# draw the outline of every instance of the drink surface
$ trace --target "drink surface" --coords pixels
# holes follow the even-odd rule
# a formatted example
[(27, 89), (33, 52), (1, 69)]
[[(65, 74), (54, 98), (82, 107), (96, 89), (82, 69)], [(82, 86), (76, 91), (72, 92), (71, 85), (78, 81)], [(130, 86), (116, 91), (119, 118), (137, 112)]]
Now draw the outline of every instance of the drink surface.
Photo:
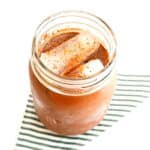
[(101, 71), (109, 62), (109, 55), (107, 51), (102, 44), (98, 38), (90, 33), (90, 32), (79, 29), (64, 29), (62, 30), (54, 32), (56, 33), (51, 34), (47, 32), (41, 38), (39, 42), (38, 54), (40, 58), (40, 59), (45, 66), (54, 73), (64, 77), (73, 78), (86, 78), (91, 76)]

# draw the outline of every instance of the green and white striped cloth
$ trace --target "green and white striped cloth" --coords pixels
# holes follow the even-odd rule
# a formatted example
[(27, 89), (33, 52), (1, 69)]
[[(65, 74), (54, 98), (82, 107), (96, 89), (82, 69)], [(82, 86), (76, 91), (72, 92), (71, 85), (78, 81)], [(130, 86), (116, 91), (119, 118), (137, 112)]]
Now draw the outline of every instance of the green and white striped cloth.
[(132, 111), (135, 111), (136, 107), (142, 103), (147, 100), (150, 95), (150, 75), (136, 75), (118, 74), (116, 89), (113, 96), (112, 100), (107, 113), (104, 118), (102, 122), (95, 127), (89, 131), (83, 134), (76, 136), (63, 136), (54, 134), (45, 128), (41, 122), (39, 120), (37, 115), (36, 114), (34, 109), (32, 95), (29, 95), (29, 96), (21, 126), (18, 134), (17, 141), (15, 146), (15, 150), (70, 150), (78, 150), (84, 146), (85, 145), (104, 133), (110, 127), (113, 131), (113, 125), (117, 123), (118, 121), (122, 119)]

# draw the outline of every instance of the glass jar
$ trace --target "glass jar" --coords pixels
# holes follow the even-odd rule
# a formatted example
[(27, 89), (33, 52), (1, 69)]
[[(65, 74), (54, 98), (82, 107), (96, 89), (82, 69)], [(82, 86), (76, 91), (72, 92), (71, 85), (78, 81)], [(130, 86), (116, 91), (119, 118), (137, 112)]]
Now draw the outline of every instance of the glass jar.
[[(116, 40), (114, 34), (111, 29), (103, 20), (96, 16), (87, 12), (77, 11), (65, 11), (54, 14), (47, 18), (40, 24), (36, 30), (35, 35), (33, 39), (32, 54), (29, 64), (29, 73), (31, 85), (31, 89), (33, 96), (35, 109), (41, 121), (50, 130), (63, 135), (72, 135), (79, 134), (83, 133), (92, 128), (100, 122), (103, 118), (106, 112), (108, 107), (111, 100), (114, 89), (115, 83), (115, 72), (116, 46)], [(63, 28), (78, 28), (90, 31), (92, 33), (98, 37), (103, 45), (107, 50), (110, 58), (109, 63), (105, 66), (103, 70), (92, 76), (82, 79), (71, 79), (59, 76), (51, 71), (41, 62), (37, 53), (38, 49), (38, 44), (41, 37), (44, 33), (49, 32), (54, 32), (57, 30), (65, 29)]]

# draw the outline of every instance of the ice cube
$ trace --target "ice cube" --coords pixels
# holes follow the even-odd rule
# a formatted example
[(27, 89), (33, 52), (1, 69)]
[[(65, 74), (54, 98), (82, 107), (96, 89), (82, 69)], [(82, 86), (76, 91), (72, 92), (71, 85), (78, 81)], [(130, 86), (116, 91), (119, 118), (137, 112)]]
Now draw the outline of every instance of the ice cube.
[(91, 76), (97, 73), (103, 69), (104, 67), (100, 59), (93, 59), (95, 60), (91, 60), (84, 64), (79, 66), (79, 67), (75, 69), (71, 72), (66, 75), (73, 78), (83, 78)]

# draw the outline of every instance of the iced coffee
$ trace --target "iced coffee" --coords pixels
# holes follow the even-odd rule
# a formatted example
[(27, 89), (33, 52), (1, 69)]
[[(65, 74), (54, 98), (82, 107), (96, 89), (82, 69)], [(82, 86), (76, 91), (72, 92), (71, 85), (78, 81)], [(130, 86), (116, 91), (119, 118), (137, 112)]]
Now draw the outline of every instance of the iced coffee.
[(60, 27), (54, 30), (48, 29), (42, 33), (40, 35), (37, 39), (35, 37), (33, 44), (33, 50), (29, 65), (29, 72), (30, 76), (31, 88), (34, 100), (34, 105), (37, 113), (42, 123), (50, 130), (63, 135), (73, 135), (83, 133), (92, 128), (100, 122), (103, 118), (106, 112), (110, 102), (114, 90), (115, 82), (115, 75), (114, 66), (115, 52), (111, 53), (103, 40), (91, 31), (85, 28), (79, 27), (77, 24), (77, 27), (72, 26)]

